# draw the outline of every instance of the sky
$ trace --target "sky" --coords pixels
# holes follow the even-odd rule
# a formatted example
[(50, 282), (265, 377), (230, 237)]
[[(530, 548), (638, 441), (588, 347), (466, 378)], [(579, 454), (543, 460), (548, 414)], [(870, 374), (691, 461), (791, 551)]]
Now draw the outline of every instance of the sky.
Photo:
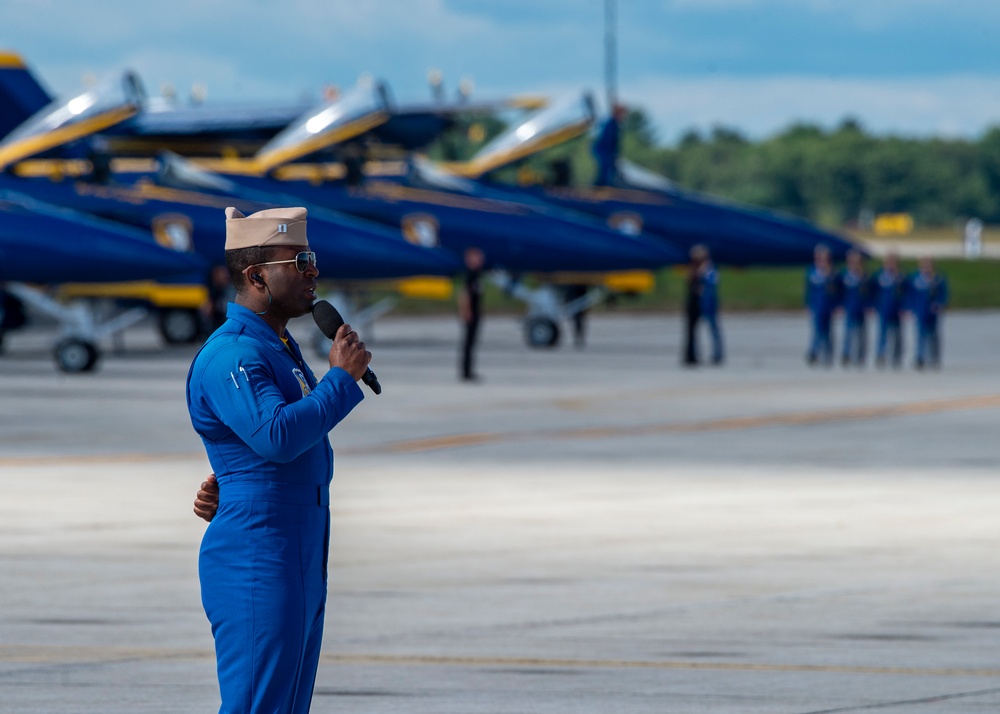
[[(129, 69), (137, 72), (152, 95), (167, 81), (184, 97), (195, 82), (207, 87), (209, 102), (296, 102), (320, 97), (324, 85), (350, 86), (364, 73), (386, 82), (397, 101), (429, 99), (427, 76), (431, 68), (442, 71), (446, 91), (453, 92), (464, 77), (474, 81), (474, 96), (485, 100), (513, 93), (543, 94), (558, 100), (591, 91), (604, 103), (605, 0), (140, 0), (0, 0), (0, 49), (19, 52), (47, 88), (58, 97), (78, 92), (87, 76), (101, 78)], [(673, 143), (688, 129), (735, 128), (751, 138), (767, 137), (798, 121), (832, 128), (846, 117), (857, 118), (868, 131), (883, 135), (975, 137), (1000, 120), (1000, 52), (996, 51), (1000, 4), (994, 0), (617, 0), (617, 77), (621, 101), (648, 113), (661, 143)]]

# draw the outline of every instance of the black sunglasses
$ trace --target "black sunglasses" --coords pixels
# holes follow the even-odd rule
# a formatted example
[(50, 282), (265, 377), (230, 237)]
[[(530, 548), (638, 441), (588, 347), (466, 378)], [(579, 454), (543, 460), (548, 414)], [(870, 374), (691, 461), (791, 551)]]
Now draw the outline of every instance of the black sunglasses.
[(315, 267), (317, 263), (315, 252), (309, 251), (304, 251), (297, 254), (293, 259), (260, 263), (255, 265), (266, 265), (290, 263), (294, 263), (298, 272), (303, 273), (311, 266)]

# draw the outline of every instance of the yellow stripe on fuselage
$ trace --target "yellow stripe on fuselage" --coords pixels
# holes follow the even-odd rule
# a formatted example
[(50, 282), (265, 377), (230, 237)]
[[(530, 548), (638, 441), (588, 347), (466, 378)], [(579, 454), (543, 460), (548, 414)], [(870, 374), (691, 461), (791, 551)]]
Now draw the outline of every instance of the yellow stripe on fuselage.
[(571, 285), (576, 284), (581, 285), (602, 286), (613, 292), (626, 293), (649, 293), (655, 288), (655, 274), (649, 271), (635, 270), (629, 271), (599, 272), (595, 273), (559, 272), (545, 274), (545, 281), (552, 284)]
[(585, 201), (596, 203), (611, 201), (619, 201), (627, 203), (637, 203), (651, 205), (669, 205), (673, 203), (669, 195), (655, 191), (610, 187), (552, 187), (545, 190), (556, 198)]
[(394, 283), (393, 287), (402, 297), (419, 299), (438, 300), (448, 300), (452, 298), (454, 285), (450, 278), (431, 276), (417, 276), (399, 280)]
[(217, 197), (212, 195), (189, 191), (161, 187), (144, 181), (140, 181), (132, 186), (123, 186), (96, 184), (81, 182), (75, 185), (75, 189), (78, 194), (84, 196), (93, 196), (139, 204), (154, 200), (223, 209), (233, 204), (233, 199), (223, 196)]
[(179, 308), (196, 309), (208, 302), (208, 291), (203, 285), (173, 285), (162, 284), (152, 281), (130, 281), (114, 283), (72, 283), (61, 285), (58, 291), (58, 298), (66, 300), (76, 298), (109, 298), (142, 300), (162, 308)]
[(0, 52), (0, 69), (26, 69), (26, 66), (21, 56), (16, 53), (10, 52)]
[(368, 181), (359, 190), (389, 201), (411, 201), (441, 206), (512, 215), (529, 215), (530, 209), (514, 203), (490, 199), (484, 199), (441, 191), (413, 188), (386, 181)]

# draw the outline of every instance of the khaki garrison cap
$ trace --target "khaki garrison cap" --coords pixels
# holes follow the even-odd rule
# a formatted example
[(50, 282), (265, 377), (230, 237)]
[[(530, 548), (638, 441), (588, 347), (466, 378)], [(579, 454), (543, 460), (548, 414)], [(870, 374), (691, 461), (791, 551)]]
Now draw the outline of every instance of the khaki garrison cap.
[(301, 207), (267, 209), (245, 216), (233, 206), (225, 209), (226, 221), (226, 237), (225, 250), (233, 250), (252, 247), (289, 245), (296, 246), (308, 246), (306, 231), (307, 208)]

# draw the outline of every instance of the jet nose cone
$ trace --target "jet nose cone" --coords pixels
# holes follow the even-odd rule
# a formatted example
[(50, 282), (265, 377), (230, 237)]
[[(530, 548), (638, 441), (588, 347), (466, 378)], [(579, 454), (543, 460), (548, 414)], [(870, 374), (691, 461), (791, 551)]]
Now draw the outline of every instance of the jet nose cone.
[(197, 255), (176, 252), (158, 245), (147, 232), (63, 209), (55, 209), (36, 203), (26, 206), (4, 201), (0, 206), (0, 244), (3, 248), (3, 261), (0, 265), (0, 279), (39, 283), (80, 282), (113, 282), (163, 278), (182, 274), (203, 273), (206, 266)]

